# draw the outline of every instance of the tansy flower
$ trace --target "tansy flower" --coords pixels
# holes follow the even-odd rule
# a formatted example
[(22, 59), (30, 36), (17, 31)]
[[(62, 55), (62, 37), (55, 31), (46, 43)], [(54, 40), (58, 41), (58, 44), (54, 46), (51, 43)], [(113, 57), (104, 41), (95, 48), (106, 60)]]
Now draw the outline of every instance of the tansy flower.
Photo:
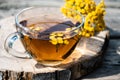
[(71, 31), (73, 29), (71, 28), (66, 28), (66, 31)]
[(56, 37), (57, 36), (61, 37), (65, 35), (62, 33), (57, 33)]
[[(93, 36), (95, 33), (96, 32), (104, 30), (106, 26), (105, 25), (104, 19), (105, 11), (105, 7), (104, 0), (101, 0), (101, 1), (97, 6), (94, 0), (66, 0), (65, 3), (64, 7), (62, 7), (63, 11), (61, 12), (67, 17), (72, 18), (77, 21), (79, 21), (81, 17), (81, 15), (77, 15), (76, 13), (71, 11), (72, 10), (65, 10), (65, 8), (72, 9), (74, 10), (72, 11), (76, 11), (80, 12), (84, 17), (85, 15), (85, 22), (81, 33), (80, 31), (79, 34), (80, 35), (87, 37)], [(68, 28), (67, 30), (66, 28), (66, 31), (70, 31), (71, 29), (72, 28)]]
[[(64, 34), (60, 32), (52, 32), (49, 37), (50, 41), (53, 45), (61, 44), (65, 44), (63, 37), (64, 37)], [(68, 43), (67, 41), (66, 44)]]
[(57, 40), (58, 44), (63, 44), (63, 39), (61, 37), (57, 37)]
[(57, 40), (51, 40), (50, 42), (54, 45), (58, 44), (57, 43)]
[(65, 44), (69, 44), (69, 41), (68, 40), (64, 40), (63, 43)]

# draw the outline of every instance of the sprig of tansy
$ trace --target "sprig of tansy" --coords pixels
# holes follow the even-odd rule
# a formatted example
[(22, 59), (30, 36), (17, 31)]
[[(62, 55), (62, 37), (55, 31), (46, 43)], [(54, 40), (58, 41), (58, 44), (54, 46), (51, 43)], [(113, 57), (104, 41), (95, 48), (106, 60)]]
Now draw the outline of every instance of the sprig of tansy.
[(75, 19), (76, 21), (80, 21), (80, 20), (82, 16), (76, 13), (77, 12), (81, 13), (85, 18), (84, 27), (83, 25), (82, 32), (81, 32), (78, 34), (85, 37), (89, 37), (94, 35), (96, 33), (94, 32), (99, 32), (105, 29), (106, 26), (105, 25), (104, 19), (105, 11), (105, 7), (104, 0), (101, 0), (101, 1), (97, 6), (94, 0), (65, 0), (65, 4), (64, 5), (61, 9), (62, 12), (66, 17)]
[(63, 39), (64, 35), (63, 33), (57, 32), (52, 32), (49, 37), (50, 41), (53, 45), (62, 44), (69, 44), (69, 41), (67, 39)]

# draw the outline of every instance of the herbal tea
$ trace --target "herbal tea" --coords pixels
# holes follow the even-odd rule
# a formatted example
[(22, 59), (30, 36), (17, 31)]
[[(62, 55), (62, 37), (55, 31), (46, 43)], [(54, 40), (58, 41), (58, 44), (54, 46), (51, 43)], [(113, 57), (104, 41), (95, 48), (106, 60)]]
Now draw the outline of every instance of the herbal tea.
[[(13, 33), (9, 35), (5, 41), (5, 45), (4, 45), (7, 52), (11, 54), (13, 56), (18, 58), (22, 58), (26, 59), (31, 58), (35, 60), (38, 64), (41, 64), (45, 66), (54, 66), (62, 64), (62, 61), (69, 57), (76, 46), (81, 36), (81, 35), (83, 29), (84, 21), (84, 15), (83, 17), (80, 13), (73, 9), (65, 8), (65, 11), (67, 11), (65, 15), (61, 13), (61, 8), (47, 8), (35, 7), (32, 7), (24, 9), (17, 14), (16, 14), (15, 18), (16, 32)], [(22, 50), (18, 51), (14, 49), (13, 48), (13, 44), (19, 39), (20, 39), (26, 51), (23, 52)], [(73, 13), (76, 15), (71, 15), (71, 13)], [(66, 17), (66, 15), (68, 15), (70, 17)], [(80, 16), (82, 17), (79, 17)]]
[[(23, 44), (26, 49), (33, 57), (33, 58), (39, 62), (48, 62), (46, 61), (53, 62), (57, 62), (61, 61), (65, 59), (71, 54), (75, 47), (77, 43), (79, 38), (77, 34), (77, 33), (74, 32), (75, 35), (74, 36), (70, 35), (66, 36), (63, 34), (65, 33), (61, 34), (63, 30), (64, 32), (68, 29), (71, 29), (74, 25), (71, 21), (61, 22), (61, 23), (56, 21), (55, 23), (55, 21), (43, 22), (39, 22), (32, 24), (33, 23), (29, 24), (28, 23), (27, 21), (22, 21), (21, 24), (26, 26), (32, 31), (38, 32), (40, 34), (36, 35), (32, 35), (31, 33), (31, 36), (23, 35), (25, 36), (21, 39), (23, 43)], [(55, 42), (51, 42), (51, 38), (50, 38), (52, 35), (52, 33), (57, 33), (60, 35), (58, 36), (54, 36), (54, 39), (58, 41)], [(32, 38), (32, 36), (36, 36), (38, 38)]]

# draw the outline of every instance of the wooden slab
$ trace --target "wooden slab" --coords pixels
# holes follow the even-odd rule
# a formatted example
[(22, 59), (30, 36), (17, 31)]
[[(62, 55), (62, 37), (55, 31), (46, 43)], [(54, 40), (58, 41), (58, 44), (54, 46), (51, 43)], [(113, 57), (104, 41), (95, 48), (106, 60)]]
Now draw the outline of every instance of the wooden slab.
[[(0, 78), (4, 80), (41, 80), (74, 80), (93, 71), (94, 70), (101, 64), (103, 56), (103, 52), (106, 50), (109, 40), (109, 31), (106, 30), (101, 32), (90, 38), (82, 38), (80, 39), (78, 44), (73, 52), (60, 66), (52, 67), (47, 67), (40, 65), (36, 65), (37, 62), (35, 60), (31, 59), (24, 59), (16, 58), (10, 55), (5, 51), (4, 46), (5, 39), (6, 39), (8, 35), (16, 31), (15, 28), (15, 26), (14, 17), (11, 17), (4, 19), (0, 21), (0, 27), (1, 25), (0, 34), (0, 71)], [(14, 48), (16, 48), (20, 50), (24, 50), (20, 41), (18, 41), (17, 44), (20, 44)]]

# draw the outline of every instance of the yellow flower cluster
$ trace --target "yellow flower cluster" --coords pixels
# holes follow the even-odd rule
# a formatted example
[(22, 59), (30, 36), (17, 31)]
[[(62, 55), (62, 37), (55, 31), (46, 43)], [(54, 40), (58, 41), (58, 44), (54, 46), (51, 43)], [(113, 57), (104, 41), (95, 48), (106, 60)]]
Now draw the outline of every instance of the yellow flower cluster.
[(49, 37), (50, 41), (53, 45), (62, 44), (69, 44), (69, 41), (65, 39), (63, 39), (64, 35), (63, 33), (57, 32), (52, 32)]
[[(75, 12), (80, 12), (84, 17), (85, 15), (85, 20), (84, 25), (82, 29), (82, 32), (78, 34), (85, 37), (89, 37), (94, 35), (96, 31), (97, 32), (104, 30), (106, 26), (105, 27), (104, 17), (105, 11), (105, 7), (104, 0), (102, 0), (97, 6), (93, 0), (66, 0), (66, 2), (64, 6), (64, 7), (61, 8), (62, 13), (66, 16), (70, 18), (72, 18), (78, 21), (80, 21), (81, 15), (80, 15)], [(68, 10), (71, 9), (73, 10)]]
[[(95, 10), (96, 6), (95, 2), (93, 0), (65, 0), (65, 4), (64, 7), (75, 10), (79, 11), (81, 14), (86, 15), (89, 13)], [(69, 12), (68, 12), (69, 15)], [(63, 11), (64, 11), (64, 10)], [(63, 12), (64, 13), (64, 12)], [(72, 13), (71, 14), (72, 14)]]
[(102, 1), (96, 6), (96, 10), (94, 11), (93, 11), (86, 16), (86, 18), (83, 31), (82, 34), (82, 36), (88, 37), (93, 36), (95, 32), (98, 32), (104, 30), (106, 26), (105, 25), (104, 19), (105, 9), (104, 8), (105, 6), (103, 1)]

